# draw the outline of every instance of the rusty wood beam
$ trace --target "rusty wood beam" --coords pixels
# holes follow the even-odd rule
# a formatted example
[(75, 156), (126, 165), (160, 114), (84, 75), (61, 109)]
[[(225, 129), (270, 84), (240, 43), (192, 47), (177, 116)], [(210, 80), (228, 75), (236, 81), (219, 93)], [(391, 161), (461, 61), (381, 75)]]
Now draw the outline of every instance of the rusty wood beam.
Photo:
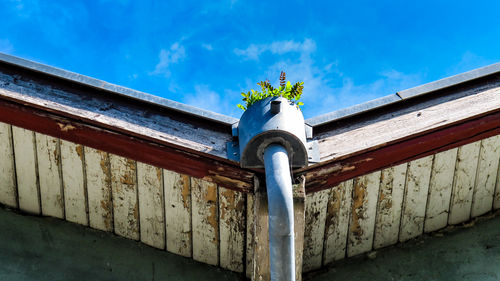
[(106, 128), (99, 127), (94, 124), (89, 124), (83, 121), (61, 116), (41, 109), (3, 99), (0, 99), (0, 121), (37, 132), (105, 151), (173, 171), (214, 182), (227, 188), (244, 192), (253, 192), (253, 172), (244, 170), (224, 159), (219, 160), (188, 152), (164, 143), (160, 143), (141, 138), (136, 135), (132, 135)]
[(433, 130), (399, 140), (376, 147), (372, 147), (370, 150), (361, 152), (338, 159), (336, 159), (303, 169), (296, 174), (299, 176), (304, 175), (306, 178), (306, 192), (309, 193), (318, 191), (332, 187), (343, 181), (375, 171), (379, 170), (460, 146), (485, 138), (500, 134), (500, 108), (494, 111), (449, 125), (437, 128)]

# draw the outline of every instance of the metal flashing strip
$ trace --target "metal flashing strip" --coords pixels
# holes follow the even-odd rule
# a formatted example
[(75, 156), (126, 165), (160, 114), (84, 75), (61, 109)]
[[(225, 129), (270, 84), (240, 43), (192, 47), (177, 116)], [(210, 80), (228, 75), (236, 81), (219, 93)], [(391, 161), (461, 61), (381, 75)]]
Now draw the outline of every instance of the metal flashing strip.
[(500, 63), (496, 63), (491, 65), (439, 80), (422, 85), (379, 98), (363, 103), (328, 113), (315, 117), (310, 118), (305, 121), (307, 124), (314, 127), (356, 115), (397, 102), (401, 102), (407, 99), (427, 94), (453, 86), (457, 85), (494, 74), (500, 73)]
[(412, 88), (398, 92), (397, 93), (402, 99), (406, 99), (430, 93), (439, 90), (467, 82), (490, 75), (497, 73), (500, 73), (500, 63), (496, 63), (491, 65), (480, 68), (456, 75), (442, 79), (422, 85)]
[(14, 65), (34, 71), (81, 84), (105, 91), (128, 98), (161, 106), (165, 108), (186, 114), (195, 116), (213, 121), (227, 125), (231, 125), (239, 121), (238, 119), (228, 116), (191, 106), (149, 94), (113, 84), (90, 77), (43, 64), (38, 63), (2, 53), (0, 53), (0, 62)]
[(307, 119), (305, 123), (313, 127), (316, 126), (353, 116), (371, 110), (390, 104), (400, 101), (401, 99), (398, 95), (394, 94), (389, 95), (356, 105), (338, 110), (315, 117)]

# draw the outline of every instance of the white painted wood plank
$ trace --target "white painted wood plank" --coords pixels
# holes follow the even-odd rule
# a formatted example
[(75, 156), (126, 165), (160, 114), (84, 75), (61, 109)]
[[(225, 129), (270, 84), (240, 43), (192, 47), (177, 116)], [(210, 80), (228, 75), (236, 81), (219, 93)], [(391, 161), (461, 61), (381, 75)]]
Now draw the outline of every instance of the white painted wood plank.
[(310, 194), (307, 194), (306, 200), (305, 221), (304, 240), (303, 263), (303, 271), (306, 272), (322, 267), (323, 245), (325, 230), (325, 225), (328, 201), (330, 197), (331, 189), (326, 189), (321, 191)]
[(493, 206), (494, 210), (499, 209), (500, 207), (500, 162), (499, 165), (497, 172), (497, 177), (495, 190)]
[(61, 157), (62, 175), (64, 190), (64, 196), (66, 220), (84, 225), (88, 225), (87, 208), (87, 197), (85, 187), (84, 164), (84, 146), (67, 141), (61, 140), (60, 144), (61, 148)]
[(191, 178), (192, 208), (193, 247), (193, 259), (202, 262), (213, 265), (218, 265), (218, 251), (219, 245), (218, 236), (218, 231), (219, 227), (218, 222), (218, 196), (217, 185), (197, 178)]
[(60, 148), (58, 139), (43, 134), (35, 133), (38, 165), (42, 214), (48, 216), (60, 218), (64, 218), (64, 200), (60, 160)]
[(345, 258), (346, 254), (347, 244), (348, 228), (351, 209), (352, 197), (353, 180), (349, 180), (344, 182), (343, 182), (333, 188), (329, 198), (328, 203), (325, 227), (325, 235), (324, 264), (328, 264), (341, 259)]
[(474, 190), (471, 213), (471, 217), (476, 217), (484, 214), (488, 212), (492, 209), (496, 182), (500, 156), (500, 136), (494, 136), (483, 140), (482, 140), (479, 154), (477, 176)]
[(27, 213), (40, 214), (41, 210), (40, 209), (39, 190), (37, 174), (35, 145), (34, 140), (34, 132), (14, 126), (12, 126), (13, 141), (14, 149), (14, 155), (17, 179), (18, 192), (19, 208)]
[(139, 208), (138, 204), (136, 164), (134, 160), (129, 159), (116, 155), (110, 154), (111, 179), (114, 223), (114, 230), (116, 234), (130, 239), (139, 240), (140, 236), (139, 231)]
[(243, 272), (244, 266), (244, 255), (246, 222), (245, 217), (245, 194), (241, 192), (235, 191), (221, 187), (219, 187), (219, 207), (220, 241), (220, 267), (237, 272)]
[(165, 234), (163, 190), (163, 184), (162, 169), (157, 167), (138, 162), (137, 165), (137, 174), (139, 197), (140, 230), (141, 241), (151, 246), (161, 249), (165, 249)]
[(12, 139), (11, 126), (5, 123), (0, 122), (0, 155), (3, 155), (0, 158), (0, 203), (17, 209), (17, 193), (13, 152)]
[(375, 226), (376, 213), (381, 172), (377, 171), (354, 179), (353, 194), (353, 199), (350, 225), (349, 230), (348, 244), (347, 253), (349, 257), (370, 251), (373, 245), (374, 230)]
[(426, 157), (409, 162), (406, 178), (406, 187), (402, 213), (401, 225), (399, 239), (401, 241), (405, 241), (418, 236), (423, 233), (427, 199), (428, 193), (433, 160), (433, 155), (431, 155)]
[(429, 191), (424, 229), (425, 232), (432, 232), (447, 226), (448, 220), (449, 209), (453, 184), (453, 180), (457, 156), (458, 148), (454, 148), (437, 154), (434, 156), (434, 160), (429, 187)]
[(89, 220), (89, 225), (93, 228), (105, 231), (113, 231), (113, 207), (112, 202), (111, 179), (109, 156), (106, 152), (87, 147), (85, 147), (85, 166), (87, 185), (88, 200)]
[(459, 147), (457, 155), (457, 163), (456, 163), (450, 210), (449, 218), (448, 220), (449, 224), (455, 224), (464, 222), (470, 219), (474, 185), (477, 171), (478, 158), (480, 147), (480, 141), (475, 142)]
[(247, 194), (246, 223), (246, 276), (249, 280), (251, 278), (253, 270), (254, 245), (253, 240), (254, 242), (254, 219), (255, 215), (254, 204), (254, 195), (250, 193)]
[(165, 208), (166, 234), (166, 244), (167, 251), (190, 258), (192, 255), (192, 239), (191, 216), (191, 196), (190, 177), (186, 175), (182, 175), (168, 170), (163, 170), (164, 180)]
[(403, 201), (406, 178), (407, 167), (407, 163), (406, 163), (388, 168), (381, 171), (381, 179), (375, 227), (374, 248), (377, 249), (398, 243), (402, 207)]

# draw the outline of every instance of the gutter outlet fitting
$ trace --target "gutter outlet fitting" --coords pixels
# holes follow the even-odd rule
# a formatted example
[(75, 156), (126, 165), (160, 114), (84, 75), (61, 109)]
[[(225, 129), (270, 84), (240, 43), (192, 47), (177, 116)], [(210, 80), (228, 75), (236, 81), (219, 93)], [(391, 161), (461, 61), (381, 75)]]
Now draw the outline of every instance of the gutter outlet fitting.
[(249, 107), (242, 116), (239, 122), (237, 132), (240, 154), (240, 164), (242, 168), (264, 168), (266, 175), (267, 199), (268, 197), (270, 262), (271, 280), (276, 281), (295, 281), (294, 215), (293, 201), (292, 182), (290, 167), (296, 168), (308, 166), (308, 157), (306, 147), (306, 132), (303, 115), (298, 107), (283, 97), (271, 97), (257, 102)]

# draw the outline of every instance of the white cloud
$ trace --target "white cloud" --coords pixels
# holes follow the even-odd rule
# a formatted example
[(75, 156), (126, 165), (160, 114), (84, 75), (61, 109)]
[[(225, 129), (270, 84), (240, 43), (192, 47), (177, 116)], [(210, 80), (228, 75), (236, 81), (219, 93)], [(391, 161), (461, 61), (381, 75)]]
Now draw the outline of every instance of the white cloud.
[(211, 51), (213, 50), (213, 46), (210, 44), (202, 44), (202, 46), (201, 44), (202, 48), (207, 49), (205, 50)]
[(13, 45), (11, 43), (8, 39), (0, 39), (0, 52), (5, 53), (11, 53), (14, 49)]
[(173, 64), (175, 64), (185, 59), (186, 57), (186, 52), (184, 47), (179, 42), (175, 42), (177, 43), (172, 44), (168, 50), (162, 48), (160, 51), (158, 64), (156, 65), (154, 71), (149, 74), (155, 75), (162, 74), (169, 77), (171, 73), (169, 68)]
[(488, 60), (476, 54), (469, 51), (466, 51), (457, 63), (451, 67), (446, 70), (445, 77), (449, 76), (454, 75), (475, 69), (481, 67), (494, 63), (495, 61)]
[(265, 52), (269, 52), (273, 54), (282, 55), (287, 53), (296, 52), (303, 54), (306, 53), (313, 53), (316, 49), (316, 42), (310, 39), (306, 39), (302, 42), (298, 42), (293, 40), (283, 41), (276, 41), (269, 44), (253, 44), (249, 45), (246, 49), (239, 49), (237, 48), (233, 50), (235, 54), (244, 58), (248, 60), (258, 60), (260, 55)]
[(275, 54), (278, 49), (284, 52), (299, 52), (299, 58), (285, 58), (276, 62), (267, 69), (264, 74), (268, 77), (276, 77), (276, 81), (270, 80), (274, 84), (278, 83), (277, 75), (282, 70), (286, 71), (288, 80), (293, 82), (298, 81), (304, 81), (304, 92), (302, 98), (304, 105), (303, 110), (306, 118), (312, 117), (339, 109), (354, 105), (396, 92), (420, 84), (422, 80), (422, 76), (418, 74), (406, 74), (393, 69), (388, 69), (373, 73), (375, 79), (368, 83), (359, 84), (340, 70), (338, 61), (323, 63), (316, 61), (313, 55), (316, 48), (314, 41), (305, 39), (303, 43), (290, 42), (272, 43), (267, 45), (276, 47)]
[(202, 85), (194, 85), (194, 93), (188, 94), (184, 97), (184, 103), (197, 107), (216, 112), (223, 112), (227, 110), (228, 106), (230, 106), (228, 101), (224, 101), (218, 93), (210, 89), (209, 85), (200, 84)]

